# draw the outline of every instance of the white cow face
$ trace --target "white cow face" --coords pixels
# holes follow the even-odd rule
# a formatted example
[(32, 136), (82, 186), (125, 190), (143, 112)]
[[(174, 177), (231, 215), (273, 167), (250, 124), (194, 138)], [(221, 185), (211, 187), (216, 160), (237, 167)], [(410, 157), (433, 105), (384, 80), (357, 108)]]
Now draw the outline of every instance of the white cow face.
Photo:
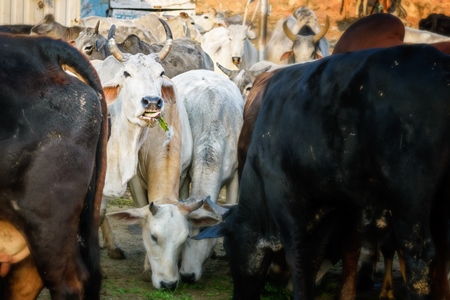
[[(146, 250), (146, 254), (145, 269), (151, 268), (153, 287), (158, 288), (176, 289), (179, 280), (178, 263), (179, 256), (183, 245), (189, 235), (187, 214), (197, 209), (202, 205), (203, 201), (188, 201), (186, 202), (179, 202), (174, 204), (148, 205), (141, 208), (136, 208), (108, 214), (108, 216), (112, 217), (130, 224), (141, 222), (144, 246)], [(214, 223), (218, 222), (217, 218)]]
[[(180, 270), (181, 279), (185, 282), (192, 283), (199, 280), (202, 275), (202, 268), (207, 259), (211, 256), (217, 243), (217, 239), (209, 239), (195, 240), (188, 238), (183, 246), (182, 253), (182, 260)], [(214, 213), (203, 208), (201, 208), (189, 214), (188, 218), (190, 223), (189, 226), (189, 237), (195, 236), (200, 233), (202, 227), (215, 225), (222, 220)]]
[(162, 90), (165, 86), (172, 85), (164, 76), (164, 70), (160, 63), (157, 55), (153, 54), (146, 55), (142, 54), (130, 55), (123, 63), (122, 67), (116, 74), (114, 78), (103, 85), (107, 99), (122, 98), (120, 104), (121, 117), (131, 123), (144, 127), (152, 127), (157, 124), (157, 120), (163, 112), (163, 94)]
[(244, 25), (231, 25), (228, 27), (227, 34), (229, 39), (231, 56), (232, 60), (235, 65), (239, 65), (240, 62), (244, 54), (245, 48), (245, 43), (250, 39), (256, 38), (256, 34), (250, 30), (248, 26)]

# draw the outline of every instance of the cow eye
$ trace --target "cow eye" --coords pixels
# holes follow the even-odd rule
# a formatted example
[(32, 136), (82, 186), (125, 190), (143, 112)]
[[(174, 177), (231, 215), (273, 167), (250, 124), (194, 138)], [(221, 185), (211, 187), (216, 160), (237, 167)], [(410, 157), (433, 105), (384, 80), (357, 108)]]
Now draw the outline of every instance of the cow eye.
[(125, 77), (131, 77), (131, 76), (127, 71), (123, 71), (125, 72), (123, 73)]
[(162, 71), (160, 75), (162, 77), (165, 75), (165, 71)]
[(157, 242), (157, 237), (155, 235), (151, 234), (151, 238), (156, 244)]
[(208, 16), (204, 16), (204, 19), (209, 19), (209, 17)]

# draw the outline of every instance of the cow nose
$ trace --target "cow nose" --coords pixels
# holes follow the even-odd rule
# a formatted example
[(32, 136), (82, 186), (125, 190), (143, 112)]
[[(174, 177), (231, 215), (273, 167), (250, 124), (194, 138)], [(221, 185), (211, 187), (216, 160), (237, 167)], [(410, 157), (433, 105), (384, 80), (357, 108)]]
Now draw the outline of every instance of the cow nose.
[(195, 281), (195, 273), (192, 273), (188, 274), (180, 274), (180, 277), (183, 282), (188, 283), (194, 283)]
[(176, 289), (178, 282), (178, 281), (171, 282), (167, 282), (161, 281), (160, 284), (161, 288), (164, 289), (172, 290), (172, 291)]
[(158, 109), (160, 110), (163, 106), (163, 100), (159, 97), (146, 96), (141, 99), (141, 103), (144, 109)]
[(240, 63), (241, 58), (239, 57), (232, 57), (232, 60), (233, 64), (237, 65), (238, 64)]

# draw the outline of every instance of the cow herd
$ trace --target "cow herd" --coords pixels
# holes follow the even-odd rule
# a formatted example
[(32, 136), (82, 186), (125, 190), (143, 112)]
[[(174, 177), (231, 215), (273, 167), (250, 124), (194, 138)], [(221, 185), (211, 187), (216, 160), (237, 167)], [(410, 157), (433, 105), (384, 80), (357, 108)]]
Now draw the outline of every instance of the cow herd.
[[(110, 259), (127, 259), (115, 241), (109, 218), (142, 225), (143, 267), (155, 288), (175, 290), (181, 282), (194, 283), (202, 277), (203, 265), (212, 254), (219, 238), (223, 237), (233, 283), (233, 299), (258, 299), (273, 264), (284, 264), (291, 278), (293, 299), (314, 299), (314, 289), (331, 263), (342, 260), (342, 276), (338, 299), (355, 299), (358, 284), (372, 287), (373, 268), (381, 248), (387, 268), (381, 297), (393, 299), (390, 264), (396, 251), (402, 260), (404, 281), (410, 299), (450, 299), (447, 271), (450, 250), (448, 246), (450, 162), (450, 40), (442, 31), (447, 21), (440, 16), (420, 23), (444, 35), (405, 27), (399, 18), (383, 12), (358, 19), (345, 31), (332, 50), (326, 36), (331, 24), (328, 16), (321, 27), (313, 10), (302, 6), (276, 24), (266, 45), (266, 60), (260, 60), (252, 41), (257, 37), (245, 20), (225, 18), (213, 10), (201, 16), (149, 14), (132, 20), (96, 17), (84, 18), (77, 27), (64, 27), (49, 14), (37, 25), (0, 25), (0, 111), (0, 299), (35, 299), (44, 287), (49, 289), (52, 299), (99, 299), (101, 287), (99, 227)], [(136, 208), (107, 213), (107, 202), (122, 197), (129, 188)], [(226, 206), (218, 202), (220, 190), (226, 189)]]

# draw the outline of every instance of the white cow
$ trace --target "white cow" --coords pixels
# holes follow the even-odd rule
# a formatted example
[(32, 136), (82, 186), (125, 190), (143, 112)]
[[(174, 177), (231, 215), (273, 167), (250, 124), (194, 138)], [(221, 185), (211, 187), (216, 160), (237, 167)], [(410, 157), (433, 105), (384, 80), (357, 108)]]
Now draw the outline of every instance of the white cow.
[(216, 64), (217, 62), (226, 68), (232, 70), (236, 70), (249, 68), (258, 61), (258, 53), (256, 49), (250, 41), (250, 39), (255, 39), (256, 35), (247, 25), (231, 25), (227, 28), (223, 27), (215, 28), (204, 34), (201, 45), (204, 51), (210, 56), (214, 63), (214, 71), (220, 74), (223, 74)]
[(203, 34), (207, 32), (212, 30), (213, 28), (222, 27), (227, 27), (223, 14), (218, 14), (216, 10), (214, 8), (210, 8), (206, 13), (199, 15), (193, 16), (194, 21), (196, 26), (201, 34)]
[(439, 42), (450, 41), (450, 37), (423, 30), (416, 29), (408, 27), (405, 27), (405, 33), (404, 42), (407, 43), (435, 43)]
[(329, 18), (327, 17), (325, 26), (320, 29), (317, 18), (314, 12), (307, 7), (301, 7), (294, 11), (293, 16), (289, 16), (278, 21), (266, 46), (266, 59), (277, 64), (287, 64), (309, 60), (330, 55), (329, 44), (325, 36), (329, 26)]
[[(148, 127), (155, 127), (164, 109), (164, 100), (171, 102), (175, 94), (175, 88), (173, 84), (164, 74), (164, 70), (160, 63), (169, 53), (172, 40), (167, 38), (166, 46), (159, 52), (147, 55), (141, 54), (132, 55), (120, 53), (114, 40), (110, 38), (109, 45), (114, 56), (110, 56), (94, 66), (98, 73), (107, 98), (118, 99), (108, 107), (111, 121), (111, 134), (108, 141), (107, 150), (107, 166), (101, 211), (102, 218), (106, 213), (106, 204), (111, 199), (117, 199), (125, 194), (128, 181), (135, 176), (137, 167), (139, 149), (148, 132)], [(108, 255), (113, 258), (124, 258), (123, 251), (115, 246), (107, 217), (102, 223), (102, 229), (104, 240), (104, 245), (108, 250)]]
[(195, 25), (195, 21), (188, 14), (184, 12), (180, 12), (177, 16), (163, 15), (171, 29), (174, 39), (182, 37), (188, 37), (201, 44), (202, 36), (199, 30)]
[[(174, 77), (173, 81), (177, 87), (180, 97), (184, 101), (189, 118), (194, 142), (193, 160), (189, 172), (190, 186), (190, 198), (199, 199), (205, 199), (208, 195), (213, 203), (217, 201), (221, 188), (226, 186), (227, 203), (236, 203), (238, 195), (237, 152), (237, 143), (243, 121), (243, 111), (244, 101), (237, 86), (225, 76), (206, 70), (192, 70)], [(181, 279), (188, 282), (194, 282), (201, 277), (203, 264), (211, 254), (218, 240), (194, 241), (188, 238), (185, 243), (182, 250), (182, 260), (180, 272)], [(189, 219), (201, 219), (196, 216), (207, 212), (202, 208), (189, 214)], [(190, 226), (190, 236), (196, 235), (204, 224), (197, 224), (197, 226)]]

